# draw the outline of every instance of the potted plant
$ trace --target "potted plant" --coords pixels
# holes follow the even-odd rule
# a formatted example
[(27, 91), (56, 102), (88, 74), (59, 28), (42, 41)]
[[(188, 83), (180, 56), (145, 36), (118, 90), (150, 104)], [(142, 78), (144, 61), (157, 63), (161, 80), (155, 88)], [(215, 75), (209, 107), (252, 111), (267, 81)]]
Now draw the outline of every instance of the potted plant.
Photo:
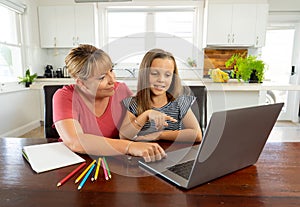
[(29, 87), (32, 82), (37, 78), (37, 73), (35, 73), (31, 75), (30, 71), (28, 68), (25, 73), (25, 76), (23, 77), (19, 77), (20, 81), (20, 83), (25, 83), (25, 87)]
[(258, 60), (256, 56), (252, 56), (252, 55), (247, 56), (246, 53), (242, 53), (244, 54), (233, 54), (230, 59), (228, 59), (225, 63), (226, 68), (232, 67), (233, 65), (233, 70), (231, 74), (232, 77), (236, 77), (240, 83), (241, 79), (246, 82), (253, 83), (262, 83), (264, 76), (266, 68), (265, 64), (262, 60)]

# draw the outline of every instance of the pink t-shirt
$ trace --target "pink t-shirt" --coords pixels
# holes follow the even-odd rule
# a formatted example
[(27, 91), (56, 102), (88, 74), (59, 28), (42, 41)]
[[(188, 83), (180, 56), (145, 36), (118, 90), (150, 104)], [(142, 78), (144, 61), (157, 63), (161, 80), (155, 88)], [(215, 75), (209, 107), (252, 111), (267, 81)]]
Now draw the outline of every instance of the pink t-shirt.
[(123, 105), (122, 102), (123, 99), (132, 95), (132, 93), (126, 85), (125, 83), (115, 82), (115, 94), (111, 97), (110, 97), (108, 105), (104, 113), (99, 117), (95, 116), (95, 114), (88, 108), (79, 94), (75, 89), (75, 85), (64, 86), (63, 88), (56, 91), (53, 98), (53, 117), (54, 123), (61, 120), (68, 119), (73, 119), (78, 120), (82, 128), (84, 133), (107, 137), (112, 138), (119, 138), (119, 129), (124, 117), (126, 110)]

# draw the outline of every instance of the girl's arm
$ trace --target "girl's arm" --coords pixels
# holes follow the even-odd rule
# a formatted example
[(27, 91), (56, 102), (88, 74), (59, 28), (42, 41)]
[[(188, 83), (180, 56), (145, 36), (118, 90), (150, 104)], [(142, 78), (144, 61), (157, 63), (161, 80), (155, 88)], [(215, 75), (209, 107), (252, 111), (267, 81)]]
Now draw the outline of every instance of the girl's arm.
[(153, 143), (131, 142), (133, 141), (115, 139), (107, 138), (90, 134), (85, 134), (82, 129), (80, 124), (77, 120), (71, 119), (66, 119), (55, 122), (55, 126), (60, 136), (63, 141), (71, 150), (75, 152), (96, 155), (108, 156), (115, 155), (126, 154), (130, 154), (134, 156), (140, 156), (144, 158), (146, 162), (158, 160), (166, 156), (165, 152), (157, 143)]
[(158, 132), (153, 133), (146, 135), (137, 137), (136, 140), (150, 141), (159, 140), (169, 140), (173, 141), (190, 142), (200, 142), (202, 139), (202, 133), (198, 122), (194, 114), (190, 108), (183, 119), (183, 124), (185, 129), (181, 130), (165, 130)]
[(127, 112), (120, 129), (120, 133), (119, 135), (121, 139), (135, 139), (136, 136), (148, 120), (153, 120), (155, 123), (158, 130), (162, 128), (163, 126), (167, 126), (168, 125), (166, 121), (167, 120), (171, 120), (169, 121), (177, 122), (177, 120), (172, 117), (158, 111), (154, 110), (147, 110), (137, 117), (135, 117), (135, 115), (128, 111)]

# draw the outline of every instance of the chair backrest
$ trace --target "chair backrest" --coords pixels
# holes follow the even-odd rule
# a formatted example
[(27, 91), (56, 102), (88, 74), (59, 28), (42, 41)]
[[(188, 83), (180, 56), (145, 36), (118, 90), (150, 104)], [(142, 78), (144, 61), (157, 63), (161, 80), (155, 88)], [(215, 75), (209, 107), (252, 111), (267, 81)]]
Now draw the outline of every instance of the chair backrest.
[(191, 108), (195, 115), (198, 121), (202, 131), (203, 134), (205, 130), (207, 125), (207, 90), (205, 86), (189, 86), (190, 89), (194, 96), (197, 98)]
[(59, 138), (59, 135), (55, 128), (53, 126), (53, 105), (52, 101), (54, 93), (59, 89), (63, 87), (63, 85), (46, 85), (43, 87), (44, 91), (44, 130), (45, 138)]

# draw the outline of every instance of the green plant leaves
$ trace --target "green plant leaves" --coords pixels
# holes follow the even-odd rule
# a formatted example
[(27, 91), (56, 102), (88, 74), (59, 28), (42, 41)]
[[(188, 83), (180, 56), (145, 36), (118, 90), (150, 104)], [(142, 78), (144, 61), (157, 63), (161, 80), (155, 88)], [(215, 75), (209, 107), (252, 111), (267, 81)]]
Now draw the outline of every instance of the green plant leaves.
[(233, 73), (231, 73), (232, 78), (233, 77), (235, 76), (238, 80), (239, 81), (243, 80), (244, 81), (249, 81), (251, 75), (254, 70), (258, 79), (258, 82), (262, 82), (264, 78), (265, 68), (266, 70), (265, 63), (261, 60), (257, 60), (257, 57), (252, 55), (246, 56), (246, 52), (242, 54), (233, 54), (230, 59), (228, 59), (225, 63), (226, 68), (234, 66), (233, 67)]

